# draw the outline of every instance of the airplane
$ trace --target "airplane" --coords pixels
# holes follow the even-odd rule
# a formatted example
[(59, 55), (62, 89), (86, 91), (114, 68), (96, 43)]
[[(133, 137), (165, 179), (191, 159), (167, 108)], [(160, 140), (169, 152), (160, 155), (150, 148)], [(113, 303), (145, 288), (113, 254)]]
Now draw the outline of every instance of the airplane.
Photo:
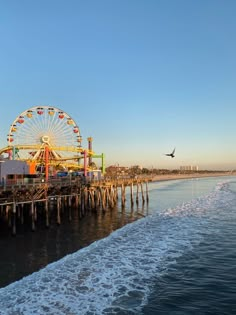
[(169, 156), (172, 158), (173, 158), (176, 156), (174, 155), (175, 151), (175, 147), (174, 150), (173, 149), (172, 153), (166, 154), (164, 155)]

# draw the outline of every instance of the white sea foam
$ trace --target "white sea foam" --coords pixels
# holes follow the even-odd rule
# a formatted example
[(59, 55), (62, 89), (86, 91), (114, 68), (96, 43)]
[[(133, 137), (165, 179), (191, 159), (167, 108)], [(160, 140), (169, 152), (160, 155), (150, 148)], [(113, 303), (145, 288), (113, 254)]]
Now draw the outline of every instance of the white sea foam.
[(75, 314), (115, 314), (121, 309), (138, 314), (141, 308), (146, 302), (152, 286), (153, 280), (158, 278), (162, 273), (167, 272), (170, 264), (176, 263), (176, 259), (186, 251), (191, 250), (199, 243), (205, 234), (210, 232), (206, 227), (210, 221), (208, 213), (216, 202), (227, 202), (227, 198), (222, 198), (222, 188), (225, 184), (218, 185), (216, 190), (204, 198), (199, 198), (176, 207), (168, 209), (161, 214), (157, 214), (141, 219), (114, 232), (108, 237), (94, 243), (88, 247), (66, 257), (27, 277), (4, 288), (0, 289), (0, 311), (1, 315), (62, 314), (70, 315)]

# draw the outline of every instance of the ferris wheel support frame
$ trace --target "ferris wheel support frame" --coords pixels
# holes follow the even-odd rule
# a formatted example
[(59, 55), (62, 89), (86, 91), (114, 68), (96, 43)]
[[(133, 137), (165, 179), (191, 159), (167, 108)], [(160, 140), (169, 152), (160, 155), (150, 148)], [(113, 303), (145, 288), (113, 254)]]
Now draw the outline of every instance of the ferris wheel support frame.
[[(78, 151), (83, 154), (79, 155), (79, 159), (84, 159), (83, 168), (84, 173), (87, 177), (88, 166), (88, 162), (87, 160), (89, 156), (93, 158), (97, 158), (101, 159), (101, 165), (102, 163), (101, 170), (101, 171), (104, 176), (105, 172), (105, 155), (104, 153), (100, 154), (93, 154), (95, 153), (88, 151), (90, 150), (82, 149), (82, 148)], [(12, 159), (15, 159), (16, 152), (18, 149), (18, 147), (16, 146), (8, 146), (0, 149), (0, 154), (9, 152), (10, 150), (12, 153)], [(44, 164), (47, 165), (47, 170), (49, 167), (49, 158), (48, 161), (45, 161)], [(49, 174), (48, 170), (47, 173), (48, 174)], [(48, 149), (49, 151), (49, 148)]]
[[(87, 173), (88, 169), (87, 165), (88, 163), (87, 159), (92, 158), (90, 157), (97, 158), (101, 158), (102, 160), (102, 174), (105, 174), (105, 169), (104, 156), (103, 152), (101, 155), (88, 155), (88, 153), (86, 149), (83, 151), (84, 159), (84, 176), (87, 177)], [(48, 159), (49, 155), (49, 150), (48, 146), (45, 146), (45, 177), (46, 181), (48, 181), (49, 173), (49, 163)]]
[(49, 156), (49, 149), (47, 144), (45, 147), (45, 177), (46, 181), (48, 181), (49, 173), (49, 162), (48, 164), (49, 160), (48, 162)]
[(84, 150), (84, 154), (83, 152), (84, 156), (84, 176), (87, 177), (87, 150)]

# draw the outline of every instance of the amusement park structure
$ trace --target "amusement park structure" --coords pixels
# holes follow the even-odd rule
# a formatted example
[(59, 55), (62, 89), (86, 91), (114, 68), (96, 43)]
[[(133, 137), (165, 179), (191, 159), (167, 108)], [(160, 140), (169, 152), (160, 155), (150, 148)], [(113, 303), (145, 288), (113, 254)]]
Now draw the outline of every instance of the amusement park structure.
[(6, 155), (8, 160), (17, 160), (26, 161), (30, 167), (31, 173), (45, 173), (46, 179), (58, 171), (66, 170), (73, 171), (82, 171), (86, 177), (88, 171), (92, 170), (96, 164), (91, 160), (94, 158), (101, 158), (101, 170), (103, 174), (105, 170), (104, 161), (104, 154), (96, 155), (92, 149), (92, 143), (93, 139), (90, 137), (87, 138), (88, 144), (87, 148), (82, 148), (82, 138), (79, 127), (75, 120), (64, 111), (56, 107), (44, 106), (36, 106), (28, 109), (21, 113), (12, 123), (7, 138), (7, 146), (0, 150), (0, 155)]

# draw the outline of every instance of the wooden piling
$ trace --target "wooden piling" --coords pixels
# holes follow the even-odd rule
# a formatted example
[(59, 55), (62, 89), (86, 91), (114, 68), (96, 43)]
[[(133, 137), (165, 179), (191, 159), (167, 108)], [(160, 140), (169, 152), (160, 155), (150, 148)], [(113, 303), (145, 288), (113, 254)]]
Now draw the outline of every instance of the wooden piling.
[(49, 208), (48, 210), (49, 207), (48, 202), (49, 204), (48, 197), (45, 201), (45, 222), (47, 229), (49, 226)]
[(130, 196), (131, 206), (132, 208), (134, 204), (133, 197), (133, 184), (131, 181), (130, 188)]
[(122, 184), (121, 189), (121, 194), (122, 204), (121, 202), (123, 209), (125, 206), (125, 186), (126, 185)]
[(15, 236), (16, 234), (16, 203), (14, 202), (12, 206), (12, 235)]
[(60, 225), (61, 223), (61, 217), (60, 213), (61, 205), (61, 196), (58, 196), (57, 199), (57, 224)]
[(106, 209), (106, 192), (104, 188), (102, 190), (101, 188), (102, 196), (102, 210), (105, 211)]
[(143, 186), (141, 182), (140, 183), (141, 190), (142, 200), (143, 204), (145, 201), (144, 195)]
[(146, 180), (146, 198), (147, 204), (149, 202), (149, 198), (148, 189), (148, 184)]
[(137, 180), (136, 185), (136, 189), (137, 187), (136, 194), (136, 203), (138, 206), (139, 200), (139, 184)]
[(35, 231), (35, 223), (34, 208), (35, 210), (34, 205), (34, 201), (32, 201), (31, 204), (30, 215), (31, 213), (31, 230), (34, 231)]
[(20, 210), (20, 220), (22, 226), (24, 223), (24, 204), (19, 204)]

